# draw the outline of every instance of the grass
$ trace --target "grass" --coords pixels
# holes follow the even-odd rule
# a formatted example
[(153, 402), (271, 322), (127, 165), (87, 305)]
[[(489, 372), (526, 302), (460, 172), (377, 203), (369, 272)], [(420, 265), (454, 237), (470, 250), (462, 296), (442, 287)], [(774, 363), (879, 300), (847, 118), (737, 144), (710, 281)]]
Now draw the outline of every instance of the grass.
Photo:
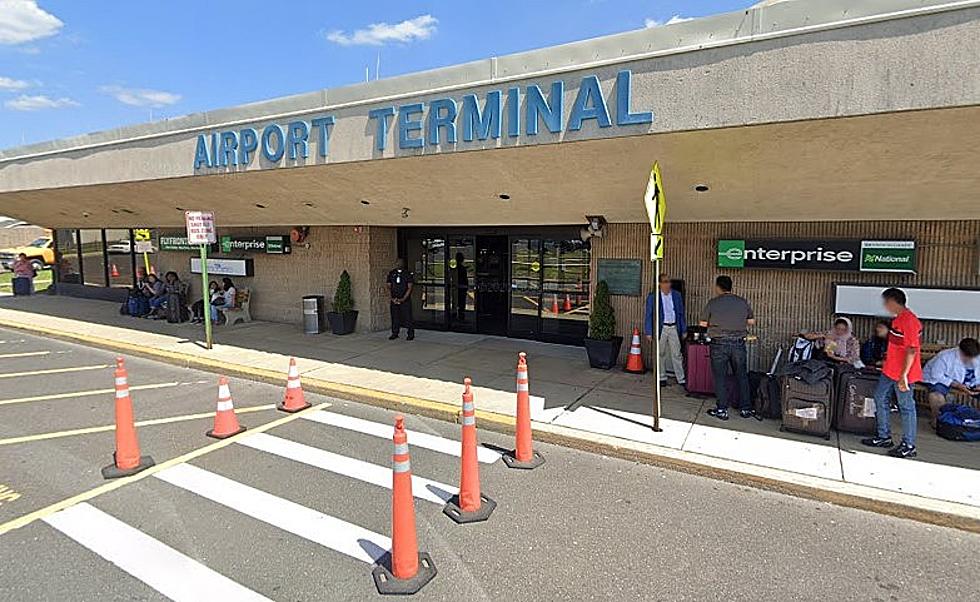
[[(50, 269), (40, 271), (34, 280), (35, 292), (40, 293), (46, 290), (52, 284), (52, 273)], [(4, 272), (0, 274), (0, 293), (12, 293), (12, 284), (13, 272)]]

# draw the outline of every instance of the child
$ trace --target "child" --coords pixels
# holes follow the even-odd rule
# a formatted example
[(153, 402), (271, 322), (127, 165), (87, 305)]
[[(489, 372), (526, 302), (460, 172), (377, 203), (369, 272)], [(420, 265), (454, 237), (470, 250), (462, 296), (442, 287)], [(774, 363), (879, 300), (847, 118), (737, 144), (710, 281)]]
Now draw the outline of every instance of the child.
[(883, 365), (887, 348), (889, 328), (890, 328), (890, 322), (884, 319), (876, 321), (874, 333), (861, 345), (861, 360), (865, 365), (870, 367), (879, 368)]

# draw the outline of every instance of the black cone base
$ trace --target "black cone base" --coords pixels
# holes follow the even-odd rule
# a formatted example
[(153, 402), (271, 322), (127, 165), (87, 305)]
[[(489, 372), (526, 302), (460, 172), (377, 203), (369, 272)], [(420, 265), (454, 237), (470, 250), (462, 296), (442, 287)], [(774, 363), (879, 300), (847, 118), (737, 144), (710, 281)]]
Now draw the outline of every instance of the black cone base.
[(486, 521), (490, 516), (497, 505), (495, 501), (481, 494), (481, 504), (479, 510), (472, 512), (467, 512), (462, 510), (459, 505), (459, 495), (454, 495), (443, 508), (443, 512), (458, 524), (465, 524)]
[(372, 570), (372, 575), (379, 594), (388, 595), (409, 595), (417, 593), (437, 574), (437, 570), (429, 554), (422, 552), (419, 555), (419, 570), (413, 578), (403, 580), (395, 578), (386, 564), (390, 564), (390, 553)]
[(531, 470), (536, 468), (545, 463), (545, 459), (537, 452), (533, 450), (531, 460), (527, 462), (518, 461), (516, 457), (516, 452), (512, 450), (512, 451), (505, 453), (502, 458), (504, 462), (508, 467), (516, 469)]
[(114, 479), (129, 476), (140, 472), (150, 467), (155, 465), (155, 461), (149, 456), (141, 456), (139, 463), (136, 467), (128, 469), (120, 469), (115, 465), (115, 461), (111, 464), (101, 469), (101, 473), (105, 479)]
[(280, 411), (288, 413), (295, 413), (306, 409), (312, 407), (312, 403), (307, 402), (303, 405), (293, 409), (287, 409), (282, 401), (275, 407)]
[(241, 426), (238, 430), (227, 434), (218, 435), (214, 434), (213, 429), (206, 432), (206, 436), (216, 439), (226, 439), (232, 437), (241, 433), (245, 431), (247, 427)]

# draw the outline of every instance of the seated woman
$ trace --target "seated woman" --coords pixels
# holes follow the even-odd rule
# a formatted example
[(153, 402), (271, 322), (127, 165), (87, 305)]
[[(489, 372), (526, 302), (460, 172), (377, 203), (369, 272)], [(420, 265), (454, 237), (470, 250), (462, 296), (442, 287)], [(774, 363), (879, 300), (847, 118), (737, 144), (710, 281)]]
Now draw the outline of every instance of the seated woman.
[(878, 320), (875, 325), (875, 329), (873, 335), (864, 342), (861, 347), (861, 360), (866, 366), (879, 368), (883, 365), (887, 348), (890, 325), (889, 321), (885, 320)]
[(825, 333), (809, 333), (802, 336), (807, 339), (815, 342), (816, 346), (824, 351), (827, 358), (838, 363), (856, 365), (860, 363), (860, 344), (858, 340), (852, 333), (852, 323), (847, 317), (837, 317), (834, 322), (833, 327)]
[(143, 285), (141, 292), (147, 297), (150, 309), (150, 312), (142, 317), (150, 317), (154, 315), (157, 309), (163, 306), (166, 300), (166, 289), (164, 284), (156, 275), (151, 273), (147, 277)]
[[(204, 301), (203, 298), (195, 302), (192, 306), (192, 323), (200, 323), (204, 321)], [(217, 282), (211, 281), (208, 288), (209, 301), (212, 305), (216, 303), (218, 298), (223, 298), (223, 295)]]
[(211, 317), (213, 322), (217, 323), (219, 318), (219, 309), (223, 310), (235, 307), (237, 291), (231, 279), (226, 277), (222, 279), (222, 295), (215, 303), (211, 305)]

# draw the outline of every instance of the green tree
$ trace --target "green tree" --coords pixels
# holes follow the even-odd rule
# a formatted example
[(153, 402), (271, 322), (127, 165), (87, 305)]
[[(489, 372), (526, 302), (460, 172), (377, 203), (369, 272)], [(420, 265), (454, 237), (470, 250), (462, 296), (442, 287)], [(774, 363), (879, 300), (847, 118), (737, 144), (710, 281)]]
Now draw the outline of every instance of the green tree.
[(589, 320), (589, 338), (596, 340), (609, 340), (615, 335), (616, 323), (615, 313), (613, 307), (611, 306), (609, 290), (606, 281), (602, 280), (597, 283), (595, 295), (592, 301), (592, 309)]
[(348, 272), (344, 270), (340, 277), (339, 283), (334, 296), (332, 304), (333, 311), (339, 313), (345, 313), (353, 310), (354, 304), (352, 295), (351, 280)]

